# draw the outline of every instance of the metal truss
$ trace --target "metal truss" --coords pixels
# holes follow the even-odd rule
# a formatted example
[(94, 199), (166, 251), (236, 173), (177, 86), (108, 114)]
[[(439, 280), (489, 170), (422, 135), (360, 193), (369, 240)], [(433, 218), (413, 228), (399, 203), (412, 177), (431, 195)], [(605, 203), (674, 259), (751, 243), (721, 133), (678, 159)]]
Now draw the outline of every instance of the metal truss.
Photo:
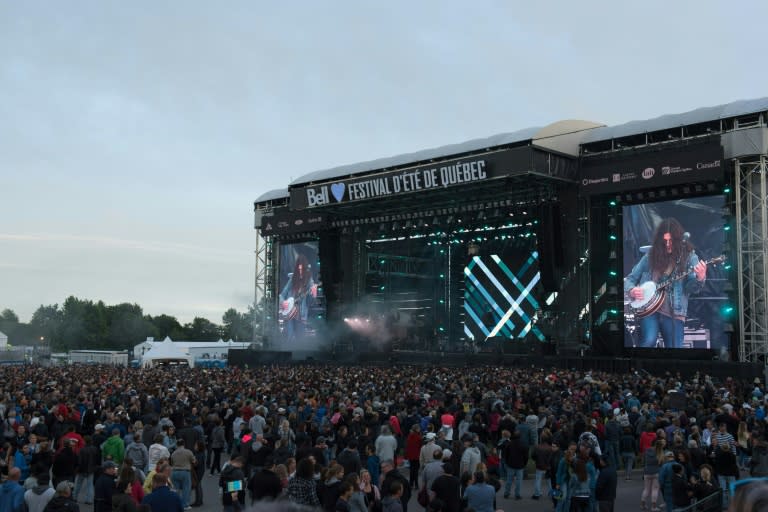
[(735, 160), (736, 224), (736, 233), (738, 261), (739, 318), (740, 336), (738, 352), (739, 361), (765, 363), (768, 352), (768, 264), (768, 213), (766, 203), (768, 197), (766, 187), (768, 167), (765, 154), (741, 160)]

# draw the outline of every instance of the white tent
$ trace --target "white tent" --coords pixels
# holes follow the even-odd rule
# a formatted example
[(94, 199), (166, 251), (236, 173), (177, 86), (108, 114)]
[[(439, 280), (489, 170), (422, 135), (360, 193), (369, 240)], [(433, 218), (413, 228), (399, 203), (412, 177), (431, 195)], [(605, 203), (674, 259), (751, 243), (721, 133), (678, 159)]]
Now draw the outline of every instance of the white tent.
[(8, 336), (6, 335), (2, 332), (0, 332), (0, 349), (4, 349), (7, 347), (8, 341)]
[(161, 364), (176, 363), (186, 363), (190, 368), (194, 366), (194, 359), (189, 353), (188, 349), (177, 346), (168, 336), (162, 342), (153, 344), (152, 348), (142, 356), (142, 367), (153, 367)]

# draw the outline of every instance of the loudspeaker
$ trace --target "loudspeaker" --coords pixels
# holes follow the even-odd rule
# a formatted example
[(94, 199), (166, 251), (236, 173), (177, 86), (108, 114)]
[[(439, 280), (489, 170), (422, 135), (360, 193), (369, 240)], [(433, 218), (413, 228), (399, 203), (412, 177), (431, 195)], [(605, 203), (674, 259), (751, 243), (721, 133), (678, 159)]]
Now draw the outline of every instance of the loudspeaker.
[(537, 247), (539, 254), (539, 267), (542, 287), (548, 292), (558, 291), (560, 274), (564, 261), (564, 250), (562, 243), (561, 209), (559, 203), (546, 203), (539, 207), (537, 238)]
[(329, 232), (320, 238), (319, 243), (318, 254), (320, 262), (320, 274), (323, 285), (325, 297), (327, 302), (336, 302), (339, 298), (340, 286), (338, 286), (342, 279), (343, 275), (339, 267), (340, 263), (339, 250), (339, 234), (334, 232)]

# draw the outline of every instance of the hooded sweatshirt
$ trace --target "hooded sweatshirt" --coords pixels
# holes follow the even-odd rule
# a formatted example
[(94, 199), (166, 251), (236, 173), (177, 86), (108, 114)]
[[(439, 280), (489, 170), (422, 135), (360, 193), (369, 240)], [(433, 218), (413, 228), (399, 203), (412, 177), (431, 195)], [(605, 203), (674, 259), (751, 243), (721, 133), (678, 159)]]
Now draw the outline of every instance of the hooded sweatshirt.
[(55, 494), (55, 490), (46, 483), (43, 485), (38, 485), (26, 491), (24, 497), (28, 512), (43, 512), (47, 504), (51, 501)]
[(402, 505), (400, 499), (394, 497), (390, 495), (383, 498), (382, 501), (382, 512), (402, 512)]

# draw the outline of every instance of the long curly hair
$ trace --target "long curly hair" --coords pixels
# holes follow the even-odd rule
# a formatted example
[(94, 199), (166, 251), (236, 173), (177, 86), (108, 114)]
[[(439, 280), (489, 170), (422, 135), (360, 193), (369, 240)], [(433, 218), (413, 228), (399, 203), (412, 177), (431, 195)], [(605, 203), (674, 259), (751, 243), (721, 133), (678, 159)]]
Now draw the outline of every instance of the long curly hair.
[[(293, 275), (292, 276), (292, 292), (294, 296), (299, 296), (305, 293), (307, 285), (311, 277), (310, 270), (308, 267), (308, 263), (307, 259), (303, 254), (299, 254), (296, 258)], [(302, 266), (302, 273), (299, 272), (299, 266)]]
[[(682, 244), (684, 229), (681, 224), (675, 218), (669, 218), (662, 220), (656, 228), (653, 237), (653, 242), (648, 255), (653, 278), (655, 280), (662, 276), (672, 265), (675, 272), (685, 272), (690, 253), (693, 249), (693, 245), (689, 242)], [(670, 233), (672, 240), (672, 251), (669, 255), (666, 250), (666, 243), (664, 239), (664, 233)]]

